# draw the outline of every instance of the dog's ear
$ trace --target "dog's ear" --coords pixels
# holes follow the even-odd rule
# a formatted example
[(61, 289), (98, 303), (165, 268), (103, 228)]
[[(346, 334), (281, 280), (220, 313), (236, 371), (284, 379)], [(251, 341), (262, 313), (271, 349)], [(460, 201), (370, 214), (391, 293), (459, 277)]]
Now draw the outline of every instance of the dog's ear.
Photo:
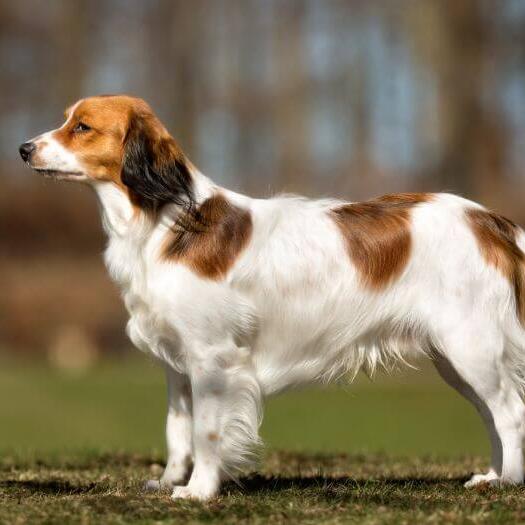
[(130, 196), (134, 204), (146, 211), (154, 213), (167, 204), (172, 203), (191, 208), (193, 203), (192, 178), (184, 155), (171, 136), (154, 116), (132, 114), (130, 118), (128, 129), (124, 141), (124, 148), (121, 175), (122, 183), (128, 188)]

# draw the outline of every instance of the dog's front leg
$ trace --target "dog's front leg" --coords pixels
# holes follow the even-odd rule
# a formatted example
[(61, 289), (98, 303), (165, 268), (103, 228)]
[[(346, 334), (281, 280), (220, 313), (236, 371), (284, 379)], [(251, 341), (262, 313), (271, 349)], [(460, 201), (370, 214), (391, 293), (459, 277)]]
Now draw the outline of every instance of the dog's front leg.
[(261, 393), (259, 385), (248, 361), (246, 349), (240, 349), (233, 345), (226, 348), (207, 347), (200, 358), (191, 359), (188, 367), (191, 381), (193, 408), (193, 447), (194, 467), (188, 485), (174, 488), (173, 498), (191, 498), (205, 500), (217, 495), (220, 487), (221, 480), (247, 467), (252, 459), (253, 446), (258, 444), (258, 428), (260, 423)]
[(166, 434), (168, 454), (168, 458), (165, 470), (160, 480), (149, 480), (146, 485), (147, 490), (171, 489), (176, 485), (180, 485), (186, 482), (189, 476), (192, 460), (192, 409), (191, 390), (190, 381), (188, 377), (177, 372), (167, 365), (166, 372), (168, 391), (168, 410), (166, 426)]

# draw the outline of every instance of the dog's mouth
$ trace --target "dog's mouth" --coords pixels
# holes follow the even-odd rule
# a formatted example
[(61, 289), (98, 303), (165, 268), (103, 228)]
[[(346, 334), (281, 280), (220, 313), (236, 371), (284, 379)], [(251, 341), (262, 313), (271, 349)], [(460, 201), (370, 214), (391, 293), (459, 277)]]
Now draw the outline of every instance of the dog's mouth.
[(79, 178), (83, 177), (83, 173), (80, 172), (55, 170), (52, 169), (32, 168), (37, 172), (42, 175), (46, 178), (51, 178), (60, 180), (65, 179), (63, 180)]

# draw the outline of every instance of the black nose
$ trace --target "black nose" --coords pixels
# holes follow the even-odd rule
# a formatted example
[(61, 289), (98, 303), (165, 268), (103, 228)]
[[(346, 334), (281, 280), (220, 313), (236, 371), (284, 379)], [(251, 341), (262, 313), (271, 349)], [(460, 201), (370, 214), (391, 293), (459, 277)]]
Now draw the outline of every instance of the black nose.
[(26, 163), (29, 159), (32, 153), (36, 148), (35, 144), (32, 142), (25, 142), (19, 147), (19, 151), (22, 158)]

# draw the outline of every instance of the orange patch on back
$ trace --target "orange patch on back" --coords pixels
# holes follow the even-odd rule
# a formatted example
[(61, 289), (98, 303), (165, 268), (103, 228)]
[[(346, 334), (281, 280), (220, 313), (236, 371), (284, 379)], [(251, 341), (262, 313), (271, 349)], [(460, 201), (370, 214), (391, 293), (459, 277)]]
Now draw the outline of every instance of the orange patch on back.
[(366, 285), (375, 289), (383, 288), (401, 275), (409, 260), (411, 248), (410, 211), (414, 206), (431, 200), (432, 194), (412, 193), (392, 194), (364, 202), (346, 204), (334, 209), (329, 212), (336, 223), (344, 238), (347, 250), (351, 260), (356, 267)]
[(251, 236), (253, 227), (250, 212), (231, 203), (223, 196), (219, 194), (206, 199), (200, 206), (195, 216), (185, 220), (184, 226), (176, 225), (165, 243), (162, 255), (164, 259), (175, 261), (186, 265), (198, 274), (204, 277), (217, 280), (225, 277), (239, 255), (247, 244)]
[(521, 323), (525, 326), (525, 255), (516, 242), (518, 227), (511, 221), (495, 213), (482, 209), (470, 208), (465, 211), (468, 222), (476, 238), (480, 250), (486, 262), (499, 270), (508, 280), (513, 288), (516, 302), (517, 313)]

